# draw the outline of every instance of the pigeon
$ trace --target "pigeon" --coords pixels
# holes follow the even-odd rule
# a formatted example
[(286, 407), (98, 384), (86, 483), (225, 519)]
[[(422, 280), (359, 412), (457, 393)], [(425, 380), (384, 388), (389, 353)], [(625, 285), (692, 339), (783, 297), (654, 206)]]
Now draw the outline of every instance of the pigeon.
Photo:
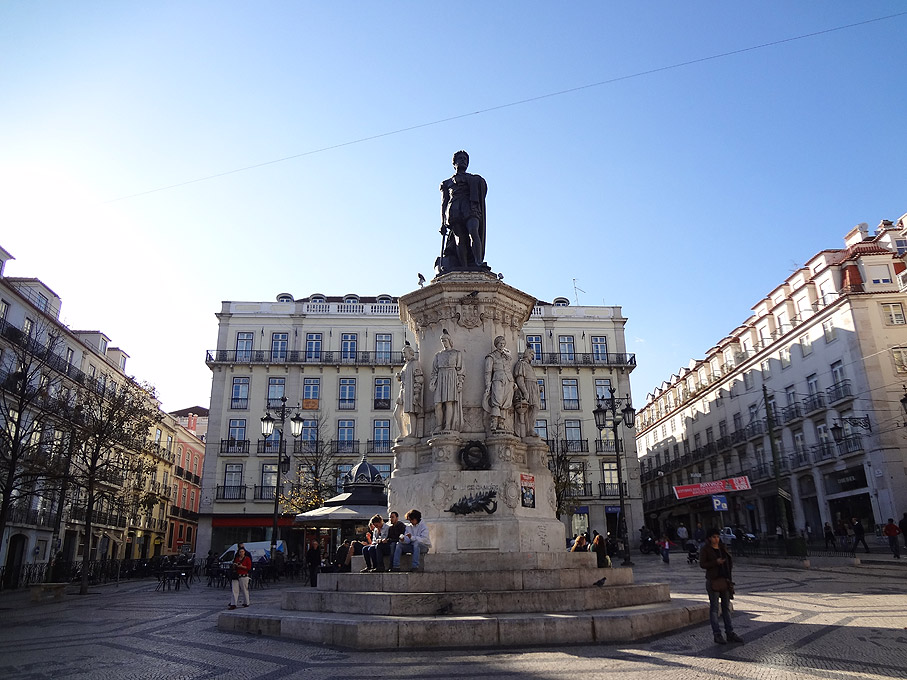
[(424, 286), (426, 280), (423, 274), (419, 273), (418, 274), (418, 284), (420, 288)]
[(593, 583), (593, 586), (598, 587), (602, 587), (604, 586), (607, 579), (607, 577), (604, 577), (599, 580)]
[(452, 603), (447, 603), (435, 611), (437, 615), (445, 615), (451, 613), (453, 607)]

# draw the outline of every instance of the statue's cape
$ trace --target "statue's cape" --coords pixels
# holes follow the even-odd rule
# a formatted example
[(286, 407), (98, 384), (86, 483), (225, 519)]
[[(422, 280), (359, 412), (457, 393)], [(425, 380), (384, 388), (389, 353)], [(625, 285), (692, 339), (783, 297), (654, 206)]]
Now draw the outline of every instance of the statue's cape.
[[(487, 182), (480, 175), (468, 173), (462, 173), (466, 178), (470, 193), (470, 201), (478, 203), (480, 208), (480, 213), (479, 236), (481, 240), (482, 247), (481, 252), (481, 260), (478, 264), (482, 264), (485, 260), (486, 234), (486, 206)], [(453, 179), (453, 177), (441, 182), (440, 188), (442, 193)]]

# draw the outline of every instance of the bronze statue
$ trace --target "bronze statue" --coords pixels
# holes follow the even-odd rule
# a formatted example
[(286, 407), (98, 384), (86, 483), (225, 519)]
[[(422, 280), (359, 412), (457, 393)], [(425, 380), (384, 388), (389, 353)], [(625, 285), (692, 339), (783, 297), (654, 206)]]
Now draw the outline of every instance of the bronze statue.
[(461, 149), (454, 154), (453, 162), (456, 172), (452, 177), (442, 182), (440, 188), (442, 195), (442, 225), (440, 231), (444, 237), (441, 255), (436, 262), (438, 273), (460, 269), (489, 270), (484, 261), (486, 234), (486, 222), (485, 199), (487, 192), (487, 183), (481, 176), (465, 172), (469, 163), (469, 155)]

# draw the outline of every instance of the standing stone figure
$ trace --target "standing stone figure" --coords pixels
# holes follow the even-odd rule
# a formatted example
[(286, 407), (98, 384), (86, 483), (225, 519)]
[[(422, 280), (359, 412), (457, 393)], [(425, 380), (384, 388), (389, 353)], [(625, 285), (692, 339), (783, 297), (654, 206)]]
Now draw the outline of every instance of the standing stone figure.
[(513, 418), (512, 413), (514, 394), (514, 384), (512, 355), (506, 347), (506, 342), (504, 336), (497, 336), (494, 341), (494, 349), (485, 357), (485, 391), (483, 401), (483, 407), (490, 417), (490, 431), (512, 431)]
[(440, 338), (443, 349), (436, 353), (433, 362), (429, 385), (434, 394), (435, 424), (435, 434), (444, 431), (458, 431), (462, 422), (462, 408), (460, 398), (464, 380), (461, 351), (453, 348), (452, 340), (445, 328)]
[(535, 355), (532, 347), (527, 347), (514, 367), (514, 378), (517, 390), (515, 405), (519, 421), (517, 434), (522, 437), (529, 436), (534, 433), (534, 427), (536, 414), (541, 405), (541, 398), (538, 380), (532, 365)]
[(394, 411), (394, 415), (400, 434), (402, 438), (413, 436), (419, 438), (423, 437), (424, 423), (424, 410), (423, 393), (424, 377), (422, 369), (419, 363), (415, 358), (415, 351), (407, 341), (403, 348), (404, 366), (396, 375), (400, 388)]
[(442, 203), (441, 211), (442, 223), (440, 231), (445, 238), (441, 256), (436, 264), (440, 274), (454, 269), (471, 268), (484, 268), (484, 260), (486, 236), (485, 198), (487, 193), (487, 183), (481, 176), (465, 172), (469, 163), (469, 156), (464, 150), (455, 152), (452, 160), (457, 173), (441, 183)]

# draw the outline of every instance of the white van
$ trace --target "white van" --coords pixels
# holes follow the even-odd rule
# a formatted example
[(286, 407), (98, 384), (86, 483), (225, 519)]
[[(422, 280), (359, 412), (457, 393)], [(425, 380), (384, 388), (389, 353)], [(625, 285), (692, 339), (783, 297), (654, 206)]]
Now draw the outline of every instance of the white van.
[[(245, 542), (244, 546), (254, 565), (263, 558), (270, 559), (270, 555), (271, 541), (262, 541), (260, 542)], [(219, 561), (223, 567), (229, 567), (235, 556), (238, 546), (235, 542), (220, 556)], [(286, 554), (285, 549), (285, 542), (282, 540), (277, 540), (277, 551)]]

